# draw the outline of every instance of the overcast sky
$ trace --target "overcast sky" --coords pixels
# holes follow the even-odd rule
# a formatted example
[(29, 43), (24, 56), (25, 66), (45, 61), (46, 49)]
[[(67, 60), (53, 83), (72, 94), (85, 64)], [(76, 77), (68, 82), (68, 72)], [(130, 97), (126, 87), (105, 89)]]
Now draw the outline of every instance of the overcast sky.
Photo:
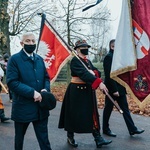
[[(110, 37), (111, 35), (110, 39), (115, 38), (116, 38), (116, 36), (118, 28), (120, 17), (122, 5), (122, 0), (102, 0), (97, 6), (93, 7), (86, 11), (89, 12), (90, 12), (90, 13), (95, 11), (97, 9), (95, 8), (102, 7), (100, 8), (105, 7), (106, 7), (110, 10), (111, 16), (111, 20), (113, 21), (110, 21), (111, 26), (111, 30), (110, 33), (111, 33)], [(94, 4), (98, 1), (96, 0), (89, 0), (90, 1), (89, 4), (90, 6), (90, 4)], [(87, 5), (88, 7), (88, 4)]]

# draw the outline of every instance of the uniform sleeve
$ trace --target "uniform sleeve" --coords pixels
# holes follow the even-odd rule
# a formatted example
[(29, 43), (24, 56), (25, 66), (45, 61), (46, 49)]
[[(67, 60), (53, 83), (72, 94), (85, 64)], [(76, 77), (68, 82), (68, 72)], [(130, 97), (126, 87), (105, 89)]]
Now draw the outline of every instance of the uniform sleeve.
[(95, 74), (96, 77), (100, 78), (101, 76), (101, 72), (94, 66), (92, 66), (94, 65), (90, 62), (92, 69)]
[(95, 89), (96, 89), (102, 81), (99, 77), (97, 77), (89, 72), (79, 60), (75, 58), (73, 58), (71, 62), (70, 68), (71, 67), (72, 76), (76, 76), (80, 78), (82, 80), (88, 84), (90, 84), (94, 90)]
[(6, 81), (8, 86), (10, 90), (18, 94), (19, 95), (23, 96), (27, 98), (33, 98), (34, 94), (34, 88), (31, 87), (25, 84), (20, 81), (21, 79), (21, 77), (19, 75), (19, 71), (18, 66), (16, 60), (17, 59), (12, 56), (9, 60), (8, 63), (6, 73)]

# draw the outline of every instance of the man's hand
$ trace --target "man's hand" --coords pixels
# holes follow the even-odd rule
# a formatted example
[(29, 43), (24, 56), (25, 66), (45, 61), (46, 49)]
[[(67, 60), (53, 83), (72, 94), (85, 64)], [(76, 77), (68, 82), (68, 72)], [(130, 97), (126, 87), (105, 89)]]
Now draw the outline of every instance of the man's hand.
[(105, 93), (109, 92), (108, 91), (107, 86), (106, 88), (105, 83), (104, 85), (102, 81), (99, 86), (100, 90), (104, 92)]
[(119, 97), (120, 96), (118, 91), (116, 92), (114, 92), (113, 95), (117, 97)]
[(38, 101), (41, 102), (42, 101), (42, 97), (40, 93), (36, 91), (34, 91), (34, 102)]

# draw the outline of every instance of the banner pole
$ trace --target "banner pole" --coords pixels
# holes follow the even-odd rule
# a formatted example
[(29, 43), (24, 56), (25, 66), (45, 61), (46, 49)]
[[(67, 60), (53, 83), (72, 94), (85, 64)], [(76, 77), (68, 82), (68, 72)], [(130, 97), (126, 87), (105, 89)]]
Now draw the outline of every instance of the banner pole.
[(7, 90), (4, 85), (0, 80), (0, 84), (6, 93), (7, 94), (8, 94), (8, 90)]

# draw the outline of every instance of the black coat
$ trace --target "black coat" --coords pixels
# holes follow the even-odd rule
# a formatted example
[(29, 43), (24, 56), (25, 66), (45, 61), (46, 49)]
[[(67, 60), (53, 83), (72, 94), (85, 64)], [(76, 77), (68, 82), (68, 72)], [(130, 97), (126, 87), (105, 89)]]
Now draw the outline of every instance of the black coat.
[[(98, 127), (99, 125), (99, 118), (97, 106), (97, 102), (96, 97), (95, 90), (93, 90), (91, 86), (93, 82), (97, 79), (97, 77), (88, 72), (80, 61), (75, 57), (74, 57), (71, 62), (70, 69), (71, 67), (71, 75), (74, 77), (78, 77), (83, 81), (87, 83), (85, 84), (70, 83), (66, 91), (63, 102), (61, 110), (60, 118), (58, 128), (63, 128), (67, 131), (79, 133), (92, 133), (93, 129), (93, 113), (95, 110), (96, 114), (96, 118), (98, 122)], [(98, 69), (94, 67), (91, 62), (87, 63), (81, 59), (88, 68), (89, 66), (92, 70), (96, 70)]]
[(113, 50), (110, 50), (108, 54), (105, 56), (103, 64), (105, 77), (105, 81), (104, 82), (109, 91), (109, 92), (112, 96), (113, 93), (118, 91), (120, 95), (122, 95), (126, 94), (126, 91), (124, 87), (117, 82), (110, 78), (110, 74), (112, 62), (113, 56)]
[(34, 97), (33, 99), (34, 94), (34, 90), (38, 91), (39, 92), (43, 89), (47, 89), (47, 91), (50, 91), (50, 79), (47, 73), (43, 59), (38, 55), (34, 53), (34, 61), (33, 61), (27, 56), (23, 50), (22, 49), (19, 53), (15, 54), (11, 57), (10, 58), (8, 62), (6, 76), (7, 74), (7, 84), (9, 88), (13, 93), (12, 113), (11, 116), (12, 120), (19, 122), (30, 122), (45, 118), (49, 116), (49, 111), (47, 110), (41, 109), (38, 103), (40, 102), (34, 102)]

